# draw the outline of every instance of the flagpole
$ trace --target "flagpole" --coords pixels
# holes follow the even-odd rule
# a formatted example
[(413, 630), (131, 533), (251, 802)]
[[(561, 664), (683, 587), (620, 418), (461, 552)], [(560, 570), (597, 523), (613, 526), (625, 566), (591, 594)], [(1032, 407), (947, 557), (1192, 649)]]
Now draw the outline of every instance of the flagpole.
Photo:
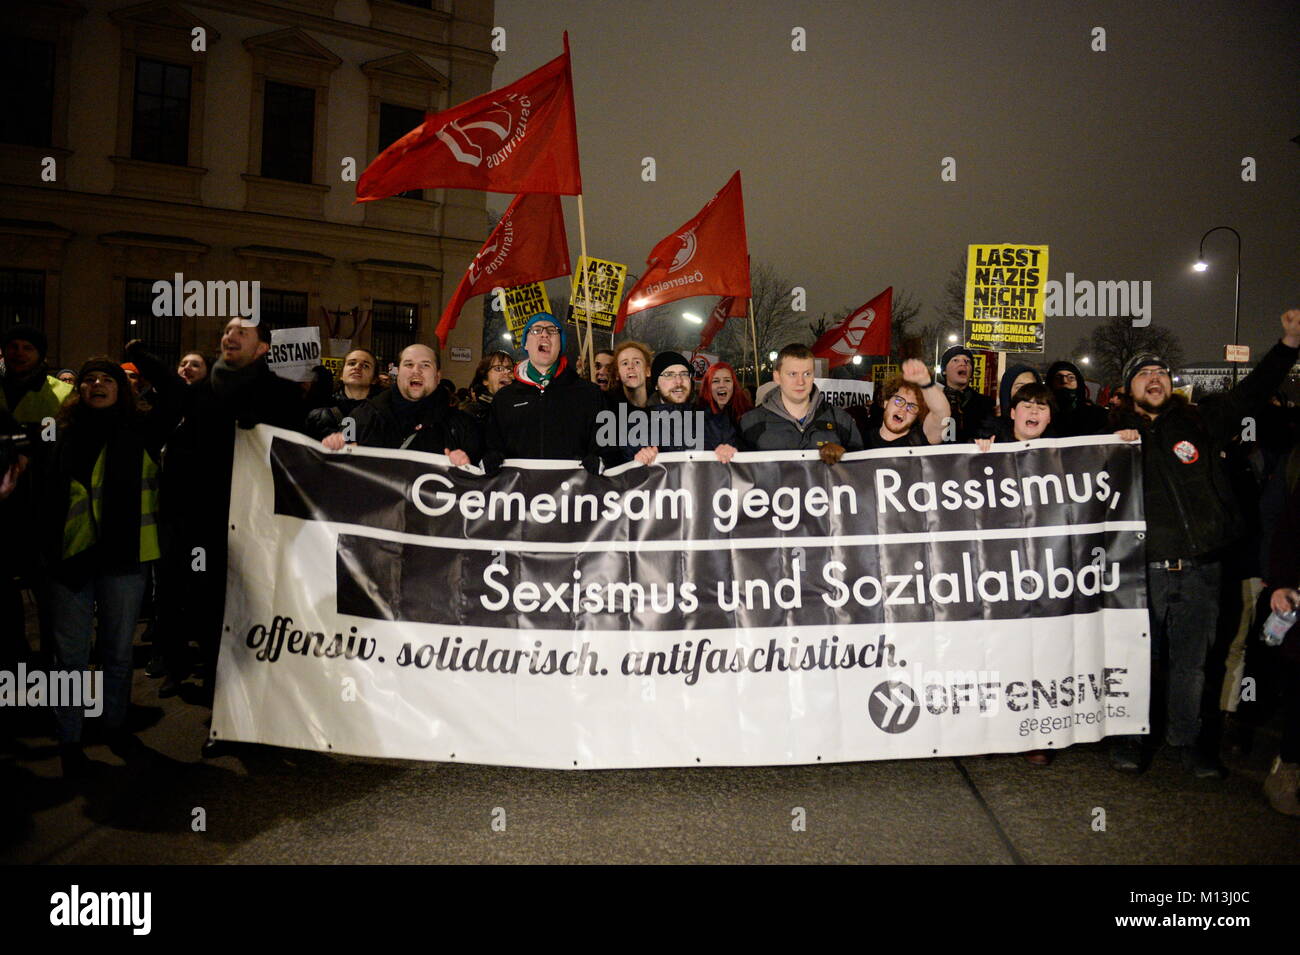
[(748, 314), (751, 331), (755, 364), (755, 378), (756, 382), (755, 391), (755, 401), (757, 401), (757, 390), (761, 383), (759, 379), (760, 374), (755, 321), (752, 296), (748, 300)]
[(577, 197), (580, 232), (580, 275), (578, 287), (580, 298), (585, 304), (587, 319), (586, 341), (579, 359), (579, 365), (583, 364), (583, 355), (585, 355), (590, 381), (595, 382), (594, 353), (594, 346), (589, 292), (587, 288), (587, 249), (583, 197), (580, 192)]

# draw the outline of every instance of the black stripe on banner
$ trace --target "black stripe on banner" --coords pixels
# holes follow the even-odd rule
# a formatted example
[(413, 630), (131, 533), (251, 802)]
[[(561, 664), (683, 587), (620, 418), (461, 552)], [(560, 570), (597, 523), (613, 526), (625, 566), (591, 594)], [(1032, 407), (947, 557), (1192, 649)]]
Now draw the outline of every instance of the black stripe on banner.
[(1136, 532), (1126, 531), (1073, 536), (773, 549), (715, 549), (627, 552), (595, 549), (580, 553), (463, 550), (340, 535), (336, 567), (338, 611), (351, 616), (442, 625), (565, 630), (682, 630), (894, 623), (928, 621), (951, 622), (1055, 617), (1146, 605), (1143, 545)]

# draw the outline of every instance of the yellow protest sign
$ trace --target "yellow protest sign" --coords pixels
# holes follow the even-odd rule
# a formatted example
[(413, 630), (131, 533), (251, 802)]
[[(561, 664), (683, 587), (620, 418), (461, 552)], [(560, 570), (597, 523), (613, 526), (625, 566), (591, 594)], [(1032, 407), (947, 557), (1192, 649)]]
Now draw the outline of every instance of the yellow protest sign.
[(891, 378), (901, 374), (901, 366), (897, 364), (876, 364), (872, 366), (871, 379), (873, 383), (883, 383), (887, 381)]
[[(619, 306), (627, 273), (627, 265), (591, 257), (580, 256), (572, 280), (571, 297), (573, 322), (582, 325), (586, 324), (589, 310), (592, 324), (602, 328), (612, 328)], [(580, 284), (580, 280), (585, 273), (585, 289)]]
[(336, 379), (340, 376), (343, 368), (344, 357), (331, 357), (327, 356), (321, 358), (321, 362), (331, 373)]
[(967, 279), (965, 294), (965, 342), (968, 348), (1005, 352), (1044, 352), (1045, 289), (1048, 266), (1048, 246), (1007, 244), (968, 246)]
[(522, 330), (528, 319), (539, 312), (550, 312), (551, 308), (544, 284), (539, 282), (493, 291), (504, 297), (501, 306), (504, 312), (508, 329), (514, 337), (516, 345), (520, 344)]

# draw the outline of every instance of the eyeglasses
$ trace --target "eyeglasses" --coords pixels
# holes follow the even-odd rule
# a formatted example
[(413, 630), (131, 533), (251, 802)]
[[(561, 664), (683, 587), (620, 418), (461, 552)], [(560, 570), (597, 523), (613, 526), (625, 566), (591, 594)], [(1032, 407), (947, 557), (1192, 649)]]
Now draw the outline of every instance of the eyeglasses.
[(665, 371), (660, 374), (660, 379), (681, 380), (689, 380), (692, 374), (688, 371), (677, 372)]
[(512, 372), (514, 366), (505, 364), (494, 364), (489, 367), (488, 371)]
[(530, 329), (529, 334), (535, 336), (543, 336), (554, 337), (559, 335), (559, 329), (553, 326), (547, 326), (535, 326)]
[(904, 408), (911, 413), (915, 413), (919, 412), (919, 405), (908, 402), (899, 395), (895, 395), (889, 401), (897, 407)]

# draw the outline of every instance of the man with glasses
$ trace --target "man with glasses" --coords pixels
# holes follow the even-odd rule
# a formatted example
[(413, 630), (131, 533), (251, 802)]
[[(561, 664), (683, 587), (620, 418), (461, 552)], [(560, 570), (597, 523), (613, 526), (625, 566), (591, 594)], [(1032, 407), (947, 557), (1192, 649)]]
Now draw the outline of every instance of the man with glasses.
[[(1119, 427), (1136, 429), (1141, 435), (1149, 615), (1151, 628), (1153, 690), (1164, 684), (1164, 713), (1153, 692), (1153, 724), (1163, 715), (1166, 742), (1177, 749), (1184, 769), (1199, 779), (1219, 779), (1226, 775), (1214, 754), (1201, 749), (1201, 706), (1206, 658), (1216, 632), (1222, 557), (1242, 529), (1223, 460), (1227, 443), (1243, 426), (1243, 419), (1268, 401), (1300, 354), (1300, 309), (1291, 309), (1281, 316), (1283, 336), (1244, 380), (1219, 400), (1194, 406), (1174, 391), (1168, 362), (1153, 354), (1136, 355), (1123, 370), (1123, 396), (1115, 417)], [(1121, 771), (1141, 772), (1150, 756), (1141, 736), (1117, 738), (1111, 751), (1112, 766)]]
[[(523, 338), (526, 359), (515, 366), (512, 382), (499, 390), (493, 399), (487, 425), (487, 449), (483, 461), (487, 473), (495, 473), (506, 458), (576, 460), (593, 473), (598, 473), (602, 458), (597, 442), (597, 415), (606, 408), (606, 397), (596, 385), (579, 378), (565, 354), (566, 340), (562, 325), (552, 314), (543, 312), (533, 315), (524, 327)], [(616, 463), (618, 449), (605, 449), (604, 464)]]
[(942, 440), (943, 422), (948, 417), (950, 408), (946, 397), (922, 360), (908, 359), (903, 364), (901, 377), (893, 378), (884, 385), (883, 402), (883, 417), (879, 428), (868, 432), (865, 436), (866, 449), (873, 449), (938, 444)]
[[(625, 456), (646, 465), (652, 464), (660, 452), (673, 452), (706, 449), (704, 411), (692, 401), (692, 374), (686, 358), (675, 352), (660, 352), (652, 361), (650, 381), (654, 386), (652, 404), (643, 411), (633, 409), (627, 413), (629, 424), (636, 414), (646, 418), (645, 443), (625, 448)], [(727, 464), (735, 454), (737, 448), (724, 442), (713, 449), (718, 460)]]

